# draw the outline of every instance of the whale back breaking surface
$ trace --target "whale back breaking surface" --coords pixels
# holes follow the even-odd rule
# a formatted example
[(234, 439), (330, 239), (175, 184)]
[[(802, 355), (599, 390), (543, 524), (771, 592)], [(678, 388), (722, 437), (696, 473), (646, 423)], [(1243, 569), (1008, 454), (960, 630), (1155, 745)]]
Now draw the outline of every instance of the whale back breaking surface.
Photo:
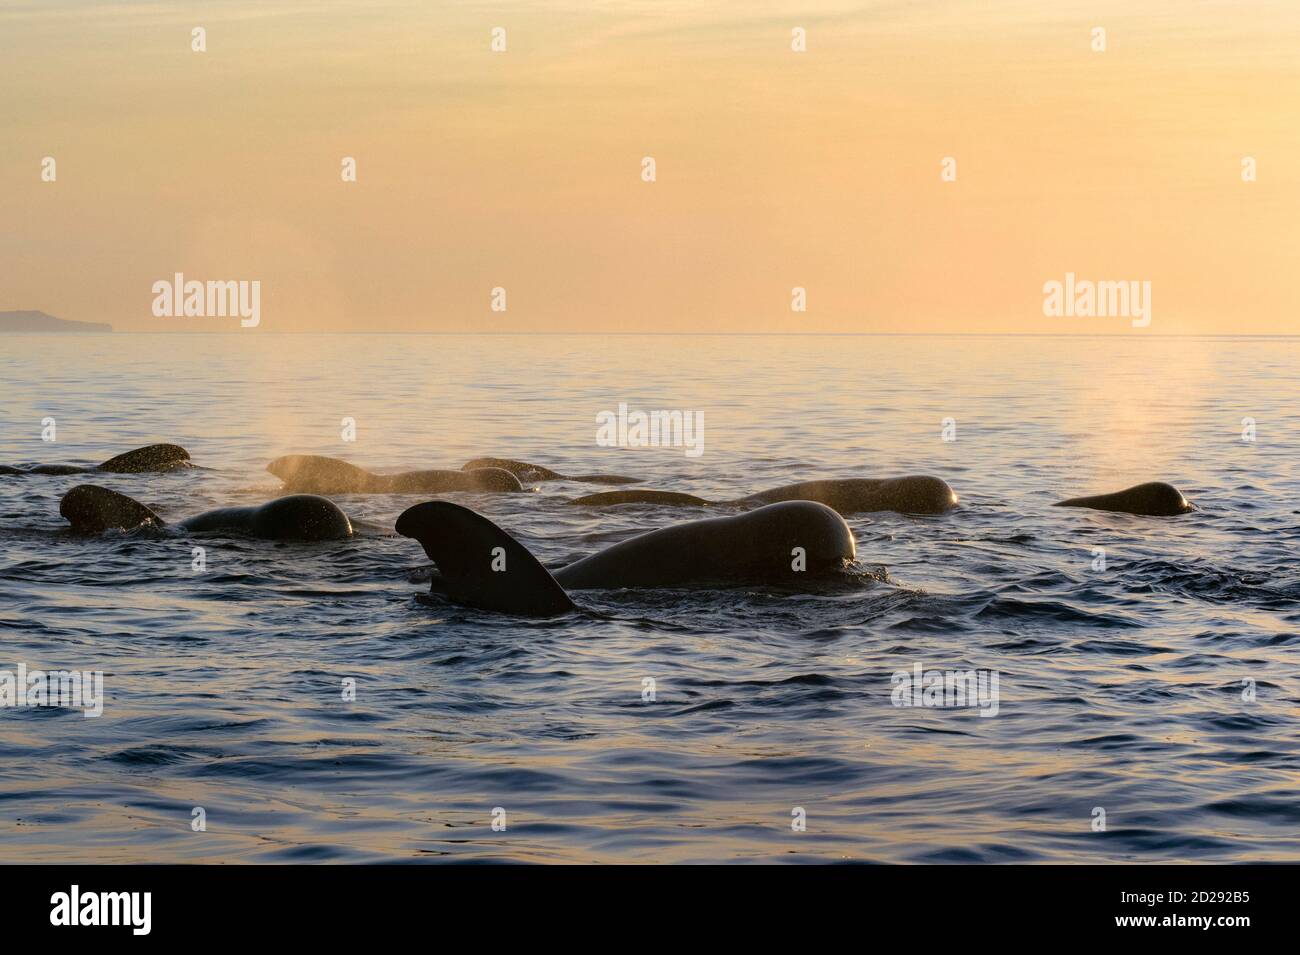
[(117, 455), (96, 466), (88, 467), (75, 465), (37, 464), (19, 467), (0, 466), (0, 474), (52, 475), (56, 476), (96, 472), (125, 474), (130, 473), (163, 472), (193, 467), (189, 454), (184, 448), (173, 444), (153, 444)]
[(267, 471), (284, 481), (287, 488), (309, 493), (360, 493), (369, 490), (374, 484), (375, 476), (363, 469), (344, 461), (330, 457), (314, 455), (287, 455), (275, 459), (268, 464)]
[(459, 491), (487, 491), (514, 492), (523, 490), (522, 484), (511, 472), (498, 468), (480, 468), (467, 471), (461, 470), (439, 469), (405, 472), (389, 475), (374, 475), (370, 490), (386, 493), (437, 493)]
[(611, 485), (622, 485), (640, 483), (641, 479), (626, 476), (609, 474), (569, 475), (566, 480), (575, 482)]
[(917, 475), (886, 479), (844, 479), (801, 482), (752, 495), (735, 503), (768, 503), (797, 500), (821, 502), (842, 514), (883, 511), (922, 514), (945, 513), (957, 504), (957, 496), (944, 480), (930, 476)]
[(189, 453), (182, 447), (172, 444), (161, 443), (145, 446), (113, 457), (99, 465), (97, 470), (110, 473), (135, 473), (168, 471), (192, 466)]
[(677, 492), (643, 489), (600, 492), (577, 498), (568, 503), (581, 506), (604, 506), (633, 503), (644, 503), (683, 506), (700, 506), (710, 504), (707, 500), (691, 495)]
[(575, 607), (562, 587), (544, 566), (521, 544), (486, 518), (467, 508), (445, 501), (431, 501), (409, 508), (400, 515), (395, 526), (397, 533), (417, 540), (440, 571), (431, 588), (443, 592), (454, 602), (481, 609), (526, 616), (552, 616), (570, 611)]
[[(352, 527), (345, 513), (328, 499), (311, 495), (289, 495), (256, 507), (234, 507), (215, 509), (181, 521), (179, 526), (191, 532), (235, 531), (270, 540), (334, 540), (351, 536)], [(146, 526), (163, 527), (166, 522), (147, 506), (121, 493), (96, 485), (78, 485), (67, 492), (60, 501), (60, 514), (69, 521), (74, 532), (93, 534), (115, 529), (128, 530)]]
[(640, 534), (563, 568), (554, 577), (568, 589), (599, 589), (668, 586), (724, 581), (781, 582), (796, 583), (810, 576), (841, 569), (856, 556), (854, 535), (841, 516), (823, 504), (807, 501), (791, 501), (771, 504), (740, 515), (684, 523)]
[(575, 476), (565, 475), (542, 466), (514, 460), (490, 457), (472, 459), (462, 466), (462, 470), (470, 470), (488, 468), (497, 468), (509, 471), (520, 481), (526, 484), (557, 480), (614, 485), (638, 483), (640, 479), (625, 476), (608, 474), (595, 474)]
[(89, 534), (101, 533), (111, 529), (129, 530), (146, 526), (162, 527), (166, 522), (148, 507), (121, 493), (95, 485), (78, 485), (67, 492), (60, 501), (60, 514), (69, 521), (74, 532)]
[(285, 540), (318, 541), (343, 539), (352, 536), (353, 530), (347, 515), (335, 504), (326, 498), (308, 494), (296, 494), (275, 499), (260, 506), (219, 508), (181, 521), (181, 527), (193, 532), (235, 531), (266, 540)]
[[(794, 501), (807, 501), (823, 504), (842, 514), (883, 511), (918, 514), (943, 514), (957, 505), (958, 497), (943, 479), (929, 476), (907, 476), (893, 479), (847, 479), (806, 481), (761, 492), (736, 500), (719, 503), (748, 506)], [(632, 503), (657, 504), (671, 506), (706, 505), (710, 502), (695, 496), (676, 492), (645, 489), (593, 493), (576, 499), (570, 503), (583, 506), (604, 506)]]
[(492, 457), (485, 457), (471, 460), (462, 466), (462, 471), (467, 471), (485, 468), (495, 468), (509, 471), (522, 483), (533, 483), (537, 482), (563, 479), (564, 475), (544, 467), (515, 460)]
[(517, 476), (508, 470), (491, 467), (485, 467), (470, 470), (466, 472), (474, 483), (475, 490), (511, 492), (524, 490), (522, 483)]
[(267, 539), (317, 541), (342, 539), (352, 536), (353, 529), (347, 515), (333, 502), (326, 498), (307, 494), (297, 494), (277, 498), (254, 509), (248, 529), (255, 536)]
[(1175, 486), (1164, 482), (1147, 482), (1120, 491), (1107, 494), (1078, 497), (1059, 502), (1053, 506), (1079, 507), (1144, 516), (1174, 516), (1197, 510)]
[(20, 473), (44, 475), (67, 475), (92, 472), (100, 468), (89, 468), (73, 465), (40, 464), (21, 469), (13, 469), (10, 473)]
[(456, 491), (521, 491), (523, 487), (514, 473), (498, 468), (481, 468), (468, 470), (435, 469), (387, 474), (376, 474), (339, 459), (312, 455), (291, 455), (274, 459), (266, 469), (283, 480), (287, 489), (306, 493), (325, 494), (372, 493), (438, 493)]
[(256, 507), (251, 506), (237, 506), (213, 509), (180, 521), (180, 526), (189, 531), (201, 533), (238, 530), (243, 531), (250, 529)]

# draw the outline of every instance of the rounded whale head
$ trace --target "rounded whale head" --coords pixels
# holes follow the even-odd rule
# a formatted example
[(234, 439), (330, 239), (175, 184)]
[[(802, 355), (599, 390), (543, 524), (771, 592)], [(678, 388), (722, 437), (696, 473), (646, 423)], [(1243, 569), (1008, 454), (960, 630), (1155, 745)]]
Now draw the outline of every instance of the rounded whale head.
[(1176, 487), (1164, 482), (1147, 482), (1114, 493), (1073, 498), (1059, 503), (1053, 506), (1080, 507), (1145, 516), (1173, 516), (1197, 510)]
[[(727, 549), (727, 562), (742, 570), (746, 568), (764, 578), (793, 580), (811, 572), (837, 571), (856, 558), (856, 541), (851, 529), (842, 516), (831, 507), (816, 501), (790, 501), (772, 504), (732, 517), (718, 519), (718, 532), (714, 543)], [(702, 528), (708, 523), (696, 522)]]
[(135, 473), (168, 471), (192, 466), (189, 453), (182, 447), (172, 444), (160, 443), (138, 448), (113, 457), (99, 465), (97, 470), (112, 473)]
[(95, 485), (78, 485), (67, 492), (60, 501), (60, 514), (69, 521), (74, 532), (90, 534), (101, 533), (110, 529), (129, 530), (145, 526), (162, 526), (165, 522), (148, 507), (121, 493)]
[(353, 529), (349, 519), (339, 506), (326, 498), (308, 494), (296, 494), (275, 499), (255, 509), (252, 514), (249, 530), (254, 536), (274, 540), (296, 540), (315, 541), (343, 539), (352, 535)]
[(942, 514), (957, 506), (959, 498), (948, 483), (940, 478), (927, 475), (915, 475), (898, 478), (882, 480), (876, 491), (889, 505), (885, 509), (914, 514)]

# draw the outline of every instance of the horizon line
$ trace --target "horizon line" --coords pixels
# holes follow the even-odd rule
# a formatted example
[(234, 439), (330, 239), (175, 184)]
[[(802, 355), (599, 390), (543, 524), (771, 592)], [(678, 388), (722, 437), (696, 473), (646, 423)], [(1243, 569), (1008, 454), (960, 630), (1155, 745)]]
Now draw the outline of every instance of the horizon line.
[[(258, 330), (261, 335), (300, 335), (373, 336), (384, 335), (403, 336), (418, 335), (441, 336), (539, 336), (710, 337), (885, 337), (1034, 338), (1231, 339), (1300, 339), (1300, 334), (1262, 333), (1155, 333), (1135, 334), (1127, 332), (1095, 333), (1035, 332), (848, 332), (791, 331), (783, 332), (740, 331), (734, 332), (644, 331), (488, 331), (398, 330), (330, 331)], [(111, 329), (107, 332), (79, 332), (64, 330), (22, 331), (6, 332), (0, 329), (0, 334), (79, 336), (112, 335), (196, 336), (213, 335), (238, 335), (250, 331), (242, 328), (226, 330), (159, 331)]]

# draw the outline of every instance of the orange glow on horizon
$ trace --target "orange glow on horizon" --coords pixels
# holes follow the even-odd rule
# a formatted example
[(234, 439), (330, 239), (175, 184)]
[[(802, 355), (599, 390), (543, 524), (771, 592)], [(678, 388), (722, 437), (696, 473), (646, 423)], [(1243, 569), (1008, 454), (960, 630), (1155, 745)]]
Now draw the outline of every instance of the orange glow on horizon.
[[(9, 225), (0, 236), (0, 309), (27, 308), (143, 332), (197, 327), (150, 314), (151, 284), (178, 271), (194, 278), (262, 281), (262, 331), (653, 331), (1292, 334), (1300, 299), (1290, 269), (1300, 240), (1300, 59), (1300, 5), (1282, 0), (1234, 5), (991, 2), (946, 5), (725, 3), (704, 11), (687, 2), (512, 3), (455, 7), (424, 3), (234, 2), (212, 11), (171, 3), (100, 6), (27, 2), (0, 12), (7, 146), (0, 158), (0, 186)], [(1139, 331), (1122, 318), (1045, 318), (1042, 286), (1070, 272), (1089, 279), (1151, 282), (1153, 324)], [(508, 289), (508, 311), (489, 310), (491, 288)], [(791, 312), (791, 288), (807, 288), (807, 312)], [(490, 51), (490, 30), (507, 28), (507, 52)], [(341, 182), (340, 161), (355, 156), (358, 182)], [(57, 182), (40, 181), (44, 156), (58, 160)], [(207, 29), (207, 52), (191, 51), (191, 28)], [(794, 26), (807, 29), (807, 53), (790, 50)], [(656, 158), (657, 181), (641, 181), (642, 156)], [(1255, 158), (1259, 181), (1241, 181), (1243, 157)], [(1092, 27), (1106, 28), (1106, 52), (1090, 49)], [(941, 181), (942, 158), (956, 159), (957, 181)]]

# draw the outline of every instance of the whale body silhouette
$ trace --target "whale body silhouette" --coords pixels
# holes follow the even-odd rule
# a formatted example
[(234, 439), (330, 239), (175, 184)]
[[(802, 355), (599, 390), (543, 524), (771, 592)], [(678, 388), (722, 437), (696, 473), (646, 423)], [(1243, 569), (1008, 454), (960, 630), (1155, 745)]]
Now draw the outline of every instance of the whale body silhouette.
[[(313, 495), (288, 495), (257, 506), (219, 508), (181, 521), (177, 526), (192, 532), (234, 531), (262, 539), (315, 541), (342, 539), (352, 535), (353, 529), (345, 513), (329, 499)], [(143, 527), (166, 527), (166, 522), (149, 507), (121, 493), (95, 485), (78, 485), (66, 493), (60, 501), (60, 514), (67, 519), (76, 533), (97, 534), (112, 529), (131, 530)]]
[(71, 465), (44, 465), (14, 466), (0, 465), (0, 474), (12, 475), (25, 474), (61, 475), (98, 472), (126, 474), (130, 473), (163, 472), (192, 467), (189, 453), (182, 447), (172, 444), (153, 444), (114, 456), (98, 465), (88, 467)]
[(841, 516), (825, 505), (806, 501), (777, 502), (740, 515), (695, 521), (644, 532), (550, 573), (527, 548), (487, 518), (467, 508), (445, 501), (432, 501), (409, 508), (396, 520), (397, 533), (417, 540), (441, 572), (430, 587), (456, 603), (502, 613), (547, 617), (575, 609), (567, 590), (629, 588), (658, 588), (709, 583), (776, 583), (794, 586), (844, 568), (856, 555), (855, 538)]
[(339, 459), (313, 455), (290, 455), (277, 458), (267, 466), (267, 470), (283, 480), (286, 490), (320, 494), (427, 494), (460, 491), (523, 491), (523, 486), (514, 474), (502, 468), (486, 467), (467, 470), (438, 469), (387, 474), (376, 474)]
[(922, 514), (940, 514), (952, 509), (958, 502), (958, 497), (948, 484), (939, 478), (927, 476), (907, 476), (890, 479), (841, 479), (810, 481), (787, 485), (734, 500), (715, 502), (676, 492), (636, 489), (595, 493), (569, 502), (581, 506), (604, 506), (629, 503), (649, 503), (673, 506), (708, 505), (749, 506), (797, 500), (821, 503), (842, 514), (881, 511)]

